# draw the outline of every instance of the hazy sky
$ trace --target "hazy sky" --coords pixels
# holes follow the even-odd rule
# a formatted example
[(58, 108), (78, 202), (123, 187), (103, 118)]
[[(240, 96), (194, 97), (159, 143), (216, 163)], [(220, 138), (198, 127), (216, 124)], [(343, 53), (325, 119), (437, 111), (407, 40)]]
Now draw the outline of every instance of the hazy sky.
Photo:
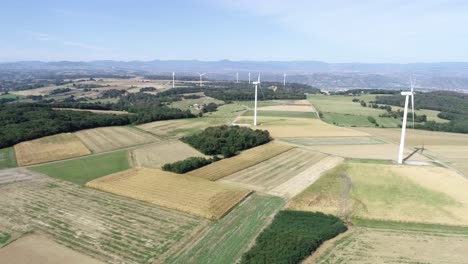
[(31, 0), (3, 0), (0, 5), (0, 61), (35, 60), (92, 60), (103, 59), (126, 60), (182, 59), (217, 60), (221, 59), (242, 60), (320, 60), (330, 62), (409, 62), (468, 61), (468, 1), (458, 0), (340, 0), (319, 1), (307, 0), (231, 0), (119, 1), (89, 0), (71, 1)]

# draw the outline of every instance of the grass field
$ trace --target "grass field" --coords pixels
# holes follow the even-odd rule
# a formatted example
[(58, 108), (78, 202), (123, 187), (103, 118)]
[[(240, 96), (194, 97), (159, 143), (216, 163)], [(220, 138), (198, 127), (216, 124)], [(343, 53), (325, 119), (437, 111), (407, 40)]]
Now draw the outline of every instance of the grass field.
[(5, 263), (39, 264), (62, 264), (65, 262), (68, 264), (79, 264), (83, 263), (90, 264), (103, 264), (104, 262), (99, 261), (90, 257), (70, 249), (57, 243), (43, 235), (35, 234), (24, 236), (3, 248), (0, 249), (0, 259)]
[(107, 127), (84, 130), (75, 133), (83, 142), (90, 149), (95, 153), (99, 153), (118, 149), (153, 142), (160, 140), (149, 134), (130, 127), (120, 126), (122, 127)]
[(52, 136), (44, 137), (39, 139), (23, 142), (15, 145), (16, 157), (18, 165), (23, 166), (66, 159), (91, 154), (90, 150), (80, 141), (80, 139), (73, 134), (69, 133), (63, 133)]
[[(317, 116), (315, 112), (295, 111), (290, 111), (270, 110), (260, 110), (260, 108), (257, 112), (257, 118), (264, 117), (273, 117), (294, 118), (317, 118)], [(249, 117), (254, 115), (254, 111), (252, 110), (248, 110), (242, 115), (245, 116), (249, 116)]]
[(13, 232), (26, 233), (33, 231), (39, 231), (50, 236), (57, 242), (69, 248), (108, 263), (126, 263), (133, 264), (163, 262), (165, 258), (193, 239), (194, 236), (207, 226), (208, 220), (187, 214), (131, 199), (129, 199), (79, 186), (75, 184), (46, 177), (42, 177), (31, 181), (26, 181), (0, 186), (2, 197), (0, 201), (0, 225), (5, 232)]
[[(375, 125), (369, 121), (368, 116), (353, 115), (349, 114), (333, 113), (329, 113), (327, 112), (323, 114), (322, 120), (328, 123), (340, 126), (349, 127), (375, 127)], [(374, 118), (379, 126), (387, 128), (395, 128), (399, 126), (402, 122), (398, 119), (384, 117), (374, 116)]]
[(465, 263), (468, 256), (466, 249), (468, 246), (468, 235), (453, 234), (447, 233), (443, 234), (437, 233), (384, 229), (377, 229), (357, 227), (348, 232), (346, 236), (337, 241), (331, 249), (318, 259), (310, 258), (303, 263), (308, 264), (316, 263), (320, 264), (351, 263), (422, 263), (440, 264), (451, 263)]
[(0, 169), (8, 168), (12, 168), (17, 166), (15, 151), (13, 147), (8, 148), (0, 149)]
[(210, 126), (225, 125), (230, 123), (233, 118), (242, 113), (244, 109), (241, 105), (235, 104), (226, 104), (221, 106), (220, 106), (216, 112), (206, 113), (202, 118), (197, 118), (178, 120), (157, 121), (137, 126), (141, 129), (149, 132), (161, 138), (169, 139), (178, 138), (201, 131)]
[(186, 212), (211, 219), (218, 219), (222, 217), (230, 210), (252, 192), (244, 189), (223, 184), (211, 182), (196, 177), (185, 175), (184, 176), (156, 169), (138, 168), (106, 176), (87, 183), (89, 187), (156, 204), (161, 206)]
[(271, 220), (273, 216), (284, 204), (284, 200), (278, 197), (253, 194), (223, 218), (213, 223), (208, 230), (204, 233), (202, 237), (169, 258), (167, 263), (211, 263), (215, 264), (220, 263), (235, 263), (249, 247), (259, 233)]
[[(468, 225), (468, 195), (465, 191), (468, 187), (468, 183), (463, 177), (445, 168), (425, 166), (407, 166), (376, 164), (347, 163), (338, 167), (326, 174), (289, 203), (288, 207), (295, 210), (321, 211), (336, 214), (340, 212), (353, 217), (382, 220), (457, 225)], [(343, 194), (343, 188), (349, 189)]]
[(52, 177), (72, 182), (83, 185), (87, 182), (95, 179), (104, 176), (121, 171), (126, 170), (130, 168), (127, 151), (118, 151), (110, 153), (86, 157), (65, 161), (36, 166), (29, 168), (34, 171), (42, 173)]
[(325, 155), (298, 148), (295, 148), (282, 153), (270, 159), (264, 161), (248, 168), (237, 172), (223, 178), (221, 181), (224, 182), (236, 184), (252, 190), (266, 192), (270, 191), (279, 186), (310, 167), (326, 157)]
[(212, 181), (218, 180), (231, 174), (249, 167), (274, 157), (293, 148), (292, 146), (285, 144), (275, 142), (271, 142), (245, 151), (236, 156), (218, 161), (198, 169), (192, 171), (187, 174)]
[(20, 99), (25, 96), (13, 94), (1, 94), (0, 97), (0, 99)]
[(206, 156), (199, 152), (197, 150), (186, 144), (178, 140), (174, 140), (170, 141), (164, 141), (149, 145), (140, 147), (136, 149), (131, 151), (131, 156), (134, 164), (140, 167), (161, 168), (162, 165), (178, 161), (183, 160), (190, 157), (204, 157)]

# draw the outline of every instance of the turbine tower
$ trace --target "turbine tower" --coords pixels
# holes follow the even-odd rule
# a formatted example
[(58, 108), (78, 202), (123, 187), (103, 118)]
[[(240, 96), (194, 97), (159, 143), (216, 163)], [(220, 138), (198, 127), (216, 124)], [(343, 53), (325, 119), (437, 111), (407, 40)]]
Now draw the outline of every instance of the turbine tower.
[(203, 86), (202, 80), (202, 76), (203, 76), (207, 73), (198, 73), (200, 78), (199, 85), (200, 87)]
[(175, 88), (175, 72), (173, 72), (172, 75), (173, 80), (172, 81), (172, 88)]
[(239, 83), (239, 75), (237, 71), (236, 76), (236, 83)]
[(405, 96), (405, 102), (403, 118), (402, 129), (400, 144), (399, 148), (398, 163), (401, 164), (403, 163), (403, 158), (405, 141), (405, 137), (407, 120), (408, 109), (409, 97), (411, 97), (412, 108), (413, 124), (413, 129), (414, 127), (414, 93), (415, 95), (414, 90), (415, 83), (411, 78), (410, 83), (411, 91), (407, 92), (401, 92), (401, 96)]
[[(256, 83), (254, 80), (253, 84), (255, 85), (255, 95), (254, 112), (254, 126), (257, 126), (257, 100), (258, 96), (256, 95), (258, 95), (257, 90), (258, 92), (258, 85), (260, 85), (260, 72), (258, 76), (258, 80)], [(250, 77), (250, 74), (249, 75)]]
[(249, 71), (248, 76), (248, 81), (250, 85), (251, 82), (251, 74)]
[(283, 78), (283, 86), (287, 85), (286, 84), (286, 73), (284, 73)]

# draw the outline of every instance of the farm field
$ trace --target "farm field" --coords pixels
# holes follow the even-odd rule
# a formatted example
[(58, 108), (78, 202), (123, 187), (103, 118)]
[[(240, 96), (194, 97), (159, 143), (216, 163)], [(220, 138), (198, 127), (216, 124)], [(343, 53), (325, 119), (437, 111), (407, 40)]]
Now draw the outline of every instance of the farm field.
[(243, 170), (239, 171), (221, 179), (221, 182), (225, 182), (239, 185), (252, 190), (267, 192), (281, 185), (300, 173), (306, 170), (326, 157), (325, 155), (298, 148), (294, 148), (262, 162)]
[(218, 180), (231, 174), (249, 167), (274, 157), (293, 148), (293, 146), (276, 142), (272, 142), (246, 150), (236, 156), (218, 161), (187, 173), (189, 175), (213, 181)]
[(8, 168), (12, 168), (17, 166), (15, 151), (13, 147), (8, 148), (0, 149), (0, 169)]
[(85, 145), (95, 153), (99, 153), (118, 149), (153, 142), (158, 141), (158, 139), (146, 133), (130, 127), (121, 126), (119, 127), (106, 127), (84, 130), (79, 131), (74, 134), (81, 139)]
[[(368, 116), (336, 113), (330, 113), (326, 112), (322, 114), (322, 120), (328, 123), (344, 127), (375, 127), (375, 125), (369, 121)], [(374, 116), (373, 118), (375, 119), (378, 125), (384, 128), (395, 128), (401, 125), (401, 120), (397, 119), (385, 117)]]
[(74, 184), (45, 177), (19, 182), (0, 186), (0, 192), (2, 196), (0, 203), (0, 225), (3, 231), (9, 233), (19, 233), (40, 232), (47, 235), (57, 242), (71, 249), (107, 263), (128, 263), (133, 264), (163, 262), (166, 257), (187, 243), (198, 233), (207, 226), (208, 221), (202, 218), (137, 201), (79, 186)]
[(252, 192), (248, 190), (223, 184), (208, 181), (195, 177), (187, 175), (180, 175), (155, 169), (141, 168), (137, 168), (114, 174), (91, 181), (87, 183), (88, 187), (152, 203), (168, 208), (175, 209), (211, 219), (219, 219)]
[(31, 165), (41, 163), (66, 159), (91, 154), (90, 150), (82, 143), (78, 137), (70, 133), (64, 133), (24, 142), (15, 145), (16, 157), (18, 165), (21, 166)]
[(90, 257), (70, 249), (57, 243), (43, 235), (35, 234), (24, 236), (3, 248), (0, 248), (0, 259), (5, 263), (39, 264), (64, 264), (62, 263), (79, 264), (83, 263), (90, 264), (103, 264), (104, 262), (99, 261)]
[(303, 146), (327, 145), (358, 145), (377, 144), (381, 144), (385, 142), (374, 137), (321, 137), (319, 138), (285, 138), (280, 140), (280, 141)]
[(357, 227), (348, 232), (346, 236), (335, 242), (335, 246), (318, 259), (310, 258), (303, 263), (308, 264), (316, 263), (319, 264), (326, 264), (343, 263), (344, 259), (349, 264), (358, 263), (429, 263), (433, 264), (458, 263), (460, 264), (465, 263), (468, 256), (466, 249), (468, 246), (468, 235), (411, 231), (367, 228)]
[(11, 169), (6, 169), (0, 170), (0, 185), (3, 184), (13, 183), (15, 182), (24, 181), (41, 178), (45, 176), (42, 175), (24, 168), (13, 168)]
[(87, 182), (106, 175), (117, 172), (129, 169), (130, 167), (127, 151), (119, 151), (110, 153), (85, 157), (76, 159), (53, 163), (36, 166), (30, 168), (31, 170), (48, 175), (49, 176), (83, 185)]
[[(317, 118), (317, 116), (315, 112), (297, 111), (291, 111), (271, 110), (262, 110), (258, 109), (257, 114), (257, 118), (262, 117), (274, 117), (295, 118)], [(254, 115), (254, 110), (248, 110), (242, 115), (244, 116), (253, 117)]]
[(253, 194), (223, 218), (213, 223), (200, 239), (196, 240), (193, 244), (189, 244), (178, 252), (168, 259), (167, 263), (235, 263), (249, 247), (254, 239), (269, 222), (273, 216), (284, 204), (284, 200), (278, 197)]
[(153, 144), (140, 147), (133, 150), (130, 153), (134, 165), (140, 167), (161, 168), (162, 165), (178, 161), (183, 160), (190, 157), (206, 157), (204, 155), (195, 149), (188, 145), (178, 140), (171, 140), (169, 141), (164, 141), (158, 142)]
[[(270, 117), (262, 117), (258, 118), (259, 125), (258, 129), (268, 130), (273, 138), (293, 138), (316, 137), (351, 137), (370, 136), (367, 133), (343, 127), (339, 127), (328, 124), (318, 119), (306, 118), (292, 118)], [(249, 124), (253, 124), (253, 117), (243, 117), (236, 123)]]
[[(348, 162), (328, 172), (289, 203), (288, 208), (295, 210), (320, 211), (328, 213), (343, 214), (352, 217), (381, 220), (456, 225), (467, 225), (468, 219), (468, 195), (465, 191), (468, 187), (468, 182), (463, 177), (452, 171), (441, 167), (421, 166), (412, 166), (354, 163)], [(342, 188), (346, 188), (344, 192)]]
[(178, 138), (197, 132), (201, 131), (210, 126), (224, 125), (229, 124), (234, 117), (241, 114), (244, 109), (241, 105), (235, 104), (226, 104), (219, 107), (217, 111), (204, 114), (204, 116), (200, 118), (182, 119), (176, 120), (158, 121), (136, 126), (141, 129), (149, 132), (161, 138), (170, 139)]

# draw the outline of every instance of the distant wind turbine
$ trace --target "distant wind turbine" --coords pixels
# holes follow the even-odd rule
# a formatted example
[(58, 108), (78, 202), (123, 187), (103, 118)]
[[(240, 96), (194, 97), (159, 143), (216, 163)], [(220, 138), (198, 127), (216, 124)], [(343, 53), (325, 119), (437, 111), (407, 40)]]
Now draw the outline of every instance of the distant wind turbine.
[(248, 76), (248, 81), (250, 85), (251, 82), (251, 74), (249, 71)]
[(236, 76), (236, 83), (239, 83), (239, 75), (237, 71)]
[[(258, 85), (260, 85), (260, 72), (258, 76), (258, 80), (257, 82), (253, 82), (253, 83), (255, 86), (255, 95), (254, 112), (254, 126), (257, 126), (257, 107), (258, 91), (257, 93), (258, 89)], [(250, 74), (249, 75), (250, 77)]]
[(175, 86), (175, 72), (173, 72), (172, 75), (173, 80), (172, 84), (172, 88), (176, 87)]
[(203, 86), (202, 80), (202, 76), (203, 76), (207, 73), (198, 73), (200, 77), (199, 86)]
[(401, 92), (401, 95), (405, 96), (405, 102), (403, 118), (401, 137), (399, 149), (398, 161), (399, 165), (403, 163), (403, 156), (404, 152), (405, 138), (407, 119), (408, 109), (409, 97), (411, 97), (412, 110), (413, 122), (413, 129), (414, 127), (414, 121), (415, 117), (414, 106), (414, 89), (415, 83), (413, 79), (411, 77), (410, 84), (411, 90), (408, 92)]
[(283, 78), (283, 84), (285, 87), (286, 83), (286, 73), (284, 73)]

